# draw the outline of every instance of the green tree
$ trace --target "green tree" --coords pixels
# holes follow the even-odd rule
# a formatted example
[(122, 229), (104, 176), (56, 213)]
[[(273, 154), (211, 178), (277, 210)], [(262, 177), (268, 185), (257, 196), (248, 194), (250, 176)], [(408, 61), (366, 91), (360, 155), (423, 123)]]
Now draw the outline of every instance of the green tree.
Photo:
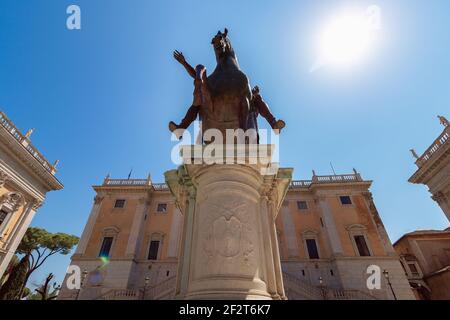
[(29, 261), (28, 263), (28, 259), (25, 255), (20, 261), (13, 269), (10, 273), (8, 278), (6, 282), (5, 282), (0, 289), (0, 300), (14, 300), (18, 298), (21, 292), (25, 292), (22, 287), (27, 275), (28, 267)]
[(31, 227), (27, 229), (26, 233), (18, 247), (16, 252), (25, 256), (21, 259), (27, 260), (27, 272), (21, 284), (20, 294), (15, 297), (21, 296), (32, 273), (38, 269), (49, 257), (59, 253), (65, 255), (69, 254), (72, 249), (78, 242), (79, 238), (73, 235), (69, 235), (64, 233), (51, 233), (43, 229)]
[(3, 275), (0, 280), (0, 287), (4, 284), (11, 273), (16, 265), (19, 263), (20, 259), (15, 255), (13, 255)]

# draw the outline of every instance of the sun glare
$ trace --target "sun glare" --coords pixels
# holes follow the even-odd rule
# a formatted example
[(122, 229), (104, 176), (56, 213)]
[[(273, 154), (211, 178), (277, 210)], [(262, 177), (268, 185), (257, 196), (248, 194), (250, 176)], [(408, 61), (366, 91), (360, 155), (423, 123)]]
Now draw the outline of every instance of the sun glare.
[(353, 12), (349, 12), (336, 16), (328, 22), (320, 34), (318, 46), (319, 55), (311, 71), (315, 70), (326, 65), (345, 68), (358, 63), (363, 60), (371, 50), (375, 31), (374, 27), (369, 18), (364, 14)]

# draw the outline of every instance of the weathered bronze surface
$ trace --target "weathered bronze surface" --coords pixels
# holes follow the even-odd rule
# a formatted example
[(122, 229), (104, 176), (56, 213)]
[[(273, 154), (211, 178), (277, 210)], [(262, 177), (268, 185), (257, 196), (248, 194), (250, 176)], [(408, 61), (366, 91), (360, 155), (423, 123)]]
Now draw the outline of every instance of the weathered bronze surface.
[(260, 113), (269, 123), (273, 129), (280, 130), (286, 125), (281, 119), (277, 121), (260, 95), (258, 86), (251, 90), (248, 78), (240, 69), (235, 52), (228, 37), (228, 31), (226, 28), (223, 34), (220, 30), (211, 42), (216, 56), (217, 66), (211, 75), (207, 75), (206, 68), (202, 65), (197, 65), (195, 69), (187, 62), (183, 54), (178, 51), (174, 51), (174, 58), (185, 67), (188, 73), (194, 80), (194, 93), (193, 102), (186, 115), (179, 125), (169, 122), (169, 128), (172, 132), (177, 129), (185, 129), (199, 116), (202, 123), (203, 132), (209, 129), (219, 129), (225, 138), (225, 129), (257, 129), (257, 117)]

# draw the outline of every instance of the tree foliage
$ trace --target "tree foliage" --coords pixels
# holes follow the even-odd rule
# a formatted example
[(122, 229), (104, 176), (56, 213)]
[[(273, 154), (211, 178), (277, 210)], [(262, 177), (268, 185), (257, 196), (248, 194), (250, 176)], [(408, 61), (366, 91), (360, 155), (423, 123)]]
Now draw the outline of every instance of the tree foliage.
[[(20, 287), (19, 293), (15, 291), (8, 294), (8, 299), (17, 299), (18, 297), (22, 297), (28, 281), (32, 273), (36, 270), (51, 256), (58, 254), (67, 255), (78, 242), (79, 238), (73, 235), (69, 235), (64, 233), (52, 233), (40, 228), (29, 227), (27, 230), (22, 240), (17, 249), (16, 253), (23, 255), (21, 262), (24, 261), (21, 269), (20, 267), (17, 271), (15, 267), (11, 276), (16, 284), (18, 280)], [(25, 269), (25, 276), (23, 276), (23, 272)], [(2, 288), (6, 286), (7, 282)], [(8, 288), (4, 290), (10, 290)]]
[(23, 288), (23, 284), (27, 276), (28, 268), (28, 260), (27, 256), (24, 256), (9, 275), (8, 280), (4, 283), (0, 289), (0, 300), (14, 300), (18, 298), (22, 292), (24, 292)]
[(8, 277), (11, 273), (16, 265), (20, 262), (20, 259), (15, 255), (13, 255), (3, 275), (0, 280), (0, 287), (5, 283)]

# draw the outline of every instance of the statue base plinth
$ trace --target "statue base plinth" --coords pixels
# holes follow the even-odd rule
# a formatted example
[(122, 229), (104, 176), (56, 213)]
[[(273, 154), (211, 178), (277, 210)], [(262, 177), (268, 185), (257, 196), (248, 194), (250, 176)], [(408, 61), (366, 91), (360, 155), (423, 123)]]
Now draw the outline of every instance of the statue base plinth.
[[(243, 145), (223, 145), (224, 151), (234, 150), (236, 154), (226, 153), (222, 163), (213, 160), (219, 160), (221, 152), (216, 152), (211, 156), (205, 156), (205, 151), (212, 146), (182, 146), (183, 164), (176, 170), (165, 172), (166, 181), (184, 217), (184, 223), (179, 260), (176, 299), (285, 299), (275, 220), (290, 183), (293, 169), (280, 169), (271, 163), (273, 145)], [(258, 155), (251, 153), (256, 150)]]

